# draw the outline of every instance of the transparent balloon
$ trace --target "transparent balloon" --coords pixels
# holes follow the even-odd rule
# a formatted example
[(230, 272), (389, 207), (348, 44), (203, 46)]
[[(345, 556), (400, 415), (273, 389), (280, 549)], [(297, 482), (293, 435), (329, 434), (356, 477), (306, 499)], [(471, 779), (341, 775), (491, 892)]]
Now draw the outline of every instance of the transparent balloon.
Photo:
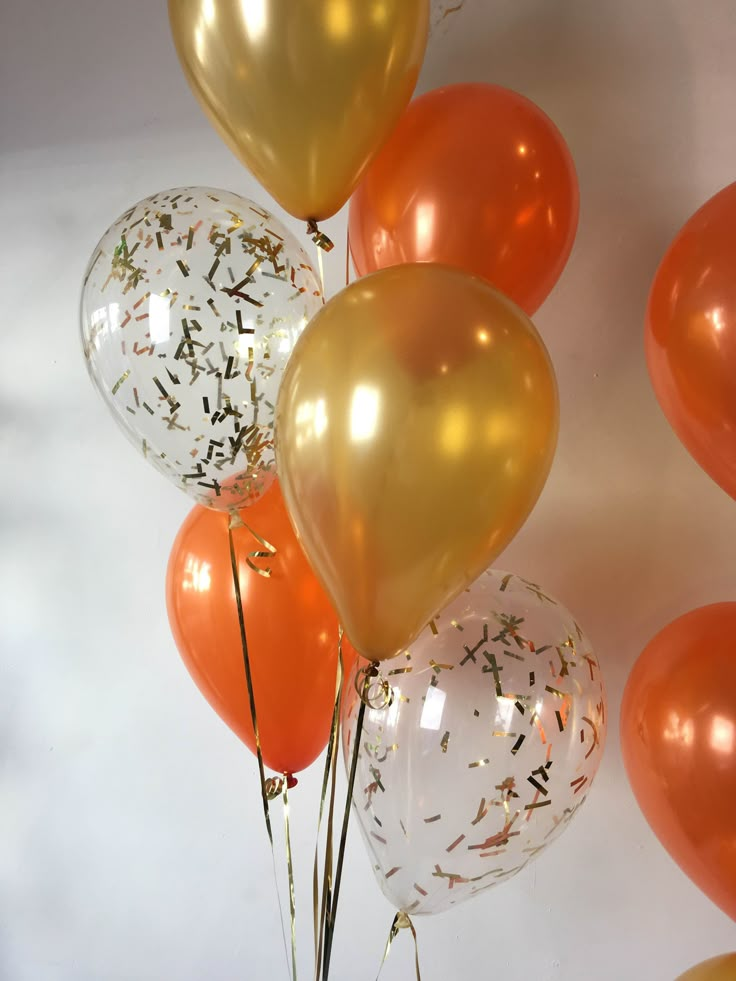
[(276, 472), (273, 439), (273, 414), (282, 374), (296, 340), (323, 301), (319, 281), (307, 255), (293, 235), (269, 213), (255, 203), (232, 192), (200, 187), (166, 190), (143, 200), (128, 210), (103, 234), (85, 274), (81, 307), (81, 328), (88, 371), (120, 427), (151, 463), (198, 502), (221, 511), (242, 508), (260, 497), (271, 484)]
[(341, 726), (346, 764), (350, 763), (361, 696), (367, 700), (352, 804), (381, 889), (395, 907), (409, 914), (438, 913), (512, 877), (562, 832), (586, 798), (601, 759), (606, 733), (606, 705), (600, 667), (587, 639), (574, 617), (537, 585), (511, 574), (489, 569), (434, 620), (404, 655), (382, 666), (384, 686), (359, 662), (347, 687)]

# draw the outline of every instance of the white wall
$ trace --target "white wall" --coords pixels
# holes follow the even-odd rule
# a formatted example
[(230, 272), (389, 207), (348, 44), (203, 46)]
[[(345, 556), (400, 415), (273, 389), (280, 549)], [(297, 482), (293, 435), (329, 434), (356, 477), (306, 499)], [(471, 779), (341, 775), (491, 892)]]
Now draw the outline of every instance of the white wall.
[[(86, 259), (102, 231), (127, 205), (156, 190), (189, 182), (228, 187), (269, 203), (207, 126), (182, 80), (168, 36), (164, 0), (4, 0), (0, 14), (0, 340), (0, 978), (9, 981), (127, 981), (265, 979), (286, 975), (253, 759), (206, 706), (180, 663), (166, 623), (162, 583), (170, 544), (189, 505), (138, 457), (116, 429), (87, 380), (77, 336), (78, 290)], [(464, 79), (501, 82), (536, 100), (560, 125), (577, 159), (583, 213), (577, 244), (563, 281), (536, 318), (555, 360), (562, 396), (562, 438), (550, 482), (531, 520), (498, 564), (542, 582), (575, 612), (597, 645), (609, 684), (611, 727), (606, 759), (589, 801), (564, 838), (515, 879), (435, 920), (417, 923), (426, 979), (669, 981), (694, 962), (736, 946), (733, 923), (690, 884), (650, 833), (625, 782), (617, 741), (618, 704), (626, 676), (641, 647), (666, 621), (700, 603), (733, 598), (736, 507), (696, 466), (668, 428), (650, 390), (642, 353), (642, 317), (649, 283), (668, 240), (696, 206), (736, 176), (736, 21), (730, 0), (469, 0), (434, 38), (421, 88)], [(334, 958), (335, 980), (374, 978), (392, 913), (377, 889), (356, 830), (350, 845)], [(310, 880), (318, 773), (312, 772), (293, 795), (304, 977), (309, 958)], [(408, 939), (402, 936), (384, 978), (408, 978), (413, 968)], [(338, 218), (326, 230), (342, 243), (345, 222)], [(335, 288), (344, 268), (340, 256), (329, 263)]]

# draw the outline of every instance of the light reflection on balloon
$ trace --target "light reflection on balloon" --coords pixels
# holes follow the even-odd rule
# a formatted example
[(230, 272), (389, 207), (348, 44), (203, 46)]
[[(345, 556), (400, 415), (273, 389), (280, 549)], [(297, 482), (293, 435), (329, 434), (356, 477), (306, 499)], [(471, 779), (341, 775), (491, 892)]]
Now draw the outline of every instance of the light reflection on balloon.
[(689, 219), (675, 238), (660, 264), (650, 292), (645, 333), (647, 362), (655, 393), (671, 426), (698, 463), (727, 493), (736, 499), (736, 375), (732, 369), (736, 359), (736, 282), (733, 271), (736, 260), (736, 184), (731, 184), (708, 201)]
[(197, 99), (220, 136), (283, 208), (298, 218), (320, 220), (330, 217), (346, 202), (369, 162), (391, 131), (412, 94), (422, 62), (428, 34), (429, 0), (216, 0), (168, 0), (169, 16), (173, 38), (185, 75)]
[(732, 918), (736, 920), (736, 852), (734, 848), (734, 813), (736, 806), (736, 660), (733, 655), (733, 638), (736, 634), (736, 602), (701, 607), (673, 621), (650, 641), (633, 668), (624, 695), (621, 717), (621, 739), (624, 760), (633, 791), (644, 814), (661, 843), (697, 885)]
[(359, 276), (397, 263), (425, 261), (447, 263), (484, 277), (531, 315), (555, 285), (569, 255), (577, 227), (578, 189), (572, 158), (558, 130), (539, 108), (520, 95), (497, 86), (470, 83), (450, 86), (424, 94), (411, 104), (361, 182), (350, 204), (350, 248)]
[(277, 406), (277, 448), (283, 492), (305, 551), (332, 599), (353, 644), (366, 658), (381, 660), (395, 655), (421, 630), (433, 613), (467, 584), (516, 532), (536, 500), (551, 462), (557, 427), (557, 394), (551, 363), (538, 335), (523, 313), (485, 282), (448, 267), (416, 264), (399, 266), (358, 281), (332, 299), (308, 327), (296, 349)]
[[(392, 691), (390, 706), (366, 707), (352, 803), (380, 888), (397, 908), (413, 915), (439, 912), (513, 876), (562, 832), (587, 795), (601, 758), (606, 730), (606, 705), (598, 663), (577, 620), (535, 584), (506, 573), (488, 570), (434, 619), (405, 653), (381, 670)], [(345, 764), (352, 762), (360, 697), (353, 682), (346, 685), (342, 721)]]

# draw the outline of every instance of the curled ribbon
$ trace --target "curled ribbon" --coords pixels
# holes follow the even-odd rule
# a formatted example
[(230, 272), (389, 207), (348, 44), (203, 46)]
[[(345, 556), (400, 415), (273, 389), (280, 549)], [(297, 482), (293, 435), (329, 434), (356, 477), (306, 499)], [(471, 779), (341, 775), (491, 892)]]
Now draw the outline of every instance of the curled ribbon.
[(334, 244), (327, 235), (320, 231), (316, 221), (311, 218), (307, 223), (307, 232), (311, 237), (313, 242), (322, 250), (328, 253), (334, 248)]
[[(295, 785), (295, 779), (288, 774), (278, 777), (265, 777), (252, 676), (243, 609), (239, 570), (233, 535), (233, 530), (244, 526), (267, 551), (251, 553), (246, 561), (254, 571), (267, 577), (271, 575), (271, 569), (261, 570), (251, 562), (251, 556), (266, 557), (276, 553), (276, 548), (265, 541), (244, 523), (237, 512), (233, 512), (228, 523), (228, 538), (233, 582), (251, 720), (254, 733), (265, 823), (271, 849), (275, 877), (276, 869), (274, 843), (270, 817), (269, 802), (279, 796), (283, 796), (287, 865), (289, 888), (291, 928), (291, 967), (292, 981), (297, 981), (295, 905), (295, 894), (289, 820), (288, 789)], [(281, 913), (281, 901), (279, 895), (279, 905)], [(276, 884), (278, 894), (278, 878)]]
[(375, 663), (362, 667), (357, 671), (354, 683), (356, 691), (364, 705), (373, 710), (380, 710), (390, 707), (393, 701), (394, 693), (389, 683), (378, 671), (377, 665)]

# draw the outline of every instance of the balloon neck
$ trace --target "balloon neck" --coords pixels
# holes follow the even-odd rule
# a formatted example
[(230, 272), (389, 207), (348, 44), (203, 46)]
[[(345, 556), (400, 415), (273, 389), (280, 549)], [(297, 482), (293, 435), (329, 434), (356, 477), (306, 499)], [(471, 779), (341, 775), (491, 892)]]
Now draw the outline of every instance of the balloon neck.
[(334, 248), (334, 244), (327, 235), (320, 231), (316, 219), (307, 219), (307, 234), (311, 237), (314, 244), (324, 251), (328, 253)]

